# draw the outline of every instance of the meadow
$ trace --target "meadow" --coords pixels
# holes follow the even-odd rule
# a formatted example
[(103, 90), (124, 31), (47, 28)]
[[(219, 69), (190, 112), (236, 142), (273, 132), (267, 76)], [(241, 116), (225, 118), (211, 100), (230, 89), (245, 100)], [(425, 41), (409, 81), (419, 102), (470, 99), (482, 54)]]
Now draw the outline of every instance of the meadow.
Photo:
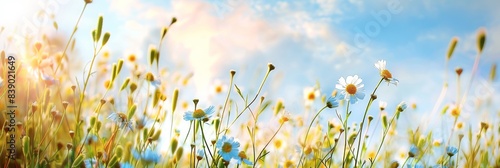
[[(157, 35), (155, 44), (147, 52), (147, 61), (139, 60), (136, 55), (130, 54), (117, 60), (112, 60), (109, 52), (102, 49), (115, 37), (102, 26), (107, 24), (106, 15), (95, 19), (94, 30), (86, 33), (92, 36), (93, 52), (91, 59), (79, 58), (75, 49), (81, 41), (76, 41), (73, 35), (78, 31), (80, 18), (73, 27), (59, 27), (54, 21), (53, 29), (68, 29), (73, 33), (56, 47), (53, 39), (42, 33), (37, 38), (25, 38), (22, 54), (1, 53), (0, 80), (0, 121), (3, 127), (0, 137), (1, 165), (5, 167), (221, 167), (417, 167), (467, 167), (500, 167), (500, 110), (491, 104), (498, 100), (497, 94), (478, 100), (474, 107), (480, 121), (463, 119), (462, 112), (465, 101), (471, 94), (484, 47), (487, 42), (487, 29), (477, 28), (475, 62), (471, 62), (472, 69), (459, 68), (448, 70), (450, 60), (454, 59), (453, 54), (459, 38), (450, 39), (449, 47), (443, 55), (444, 77), (440, 93), (432, 93), (439, 97), (428, 117), (442, 118), (442, 127), (448, 135), (444, 138), (437, 136), (425, 125), (410, 126), (400, 120), (417, 108), (417, 104), (401, 100), (399, 104), (389, 104), (376, 98), (384, 92), (378, 92), (378, 88), (398, 89), (399, 79), (390, 68), (397, 66), (381, 59), (372, 63), (373, 75), (380, 79), (375, 83), (365, 83), (362, 77), (347, 71), (335, 81), (320, 84), (335, 86), (329, 93), (321, 93), (320, 85), (304, 89), (301, 99), (307, 105), (306, 109), (290, 109), (285, 106), (287, 99), (271, 100), (266, 98), (265, 86), (273, 79), (273, 72), (280, 68), (271, 63), (260, 66), (268, 70), (260, 75), (261, 81), (255, 86), (235, 80), (238, 74), (238, 66), (226, 73), (230, 80), (214, 86), (212, 92), (225, 98), (220, 101), (214, 102), (193, 97), (182, 99), (180, 95), (191, 82), (192, 74), (176, 75), (163, 65), (161, 47), (165, 38), (171, 34), (170, 27), (176, 26), (177, 18), (172, 18)], [(496, 63), (490, 67), (488, 82), (492, 85), (496, 80)], [(456, 97), (454, 101), (443, 98), (453, 92)], [(326, 113), (333, 114), (333, 118), (322, 119)], [(85, 6), (91, 7), (92, 0), (85, 0)], [(375, 86), (373, 90), (364, 90), (368, 86)], [(471, 72), (469, 76), (462, 75), (463, 71)], [(369, 111), (374, 111), (379, 115), (369, 115)], [(450, 85), (456, 86), (457, 90), (450, 90)], [(352, 111), (355, 106), (362, 110)], [(80, 16), (85, 13), (85, 7)]]

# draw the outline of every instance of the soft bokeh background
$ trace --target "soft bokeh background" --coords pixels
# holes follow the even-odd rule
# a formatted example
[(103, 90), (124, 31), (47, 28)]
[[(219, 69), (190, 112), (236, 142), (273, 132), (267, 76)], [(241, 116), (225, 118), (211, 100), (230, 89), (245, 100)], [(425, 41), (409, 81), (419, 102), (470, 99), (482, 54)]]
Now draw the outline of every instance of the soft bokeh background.
[[(387, 60), (389, 69), (400, 82), (397, 87), (383, 85), (378, 92), (378, 100), (387, 101), (392, 110), (401, 100), (417, 104), (417, 109), (406, 115), (405, 122), (416, 121), (414, 117), (426, 117), (425, 123), (434, 121), (429, 116), (443, 84), (445, 70), (449, 71), (448, 82), (455, 83), (454, 67), (464, 67), (463, 81), (468, 81), (476, 53), (476, 33), (481, 26), (487, 30), (486, 46), (479, 65), (479, 70), (464, 111), (464, 118), (474, 118), (473, 108), (475, 99), (498, 93), (499, 82), (487, 82), (490, 66), (500, 61), (500, 1), (486, 0), (475, 1), (415, 0), (368, 1), (352, 0), (347, 1), (331, 0), (289, 1), (239, 0), (214, 0), (210, 1), (188, 0), (94, 0), (87, 8), (76, 34), (78, 55), (77, 59), (87, 63), (92, 55), (91, 32), (94, 28), (99, 14), (104, 16), (104, 30), (111, 32), (111, 38), (105, 50), (110, 52), (114, 60), (134, 54), (146, 62), (149, 45), (158, 43), (161, 28), (168, 25), (172, 17), (178, 17), (178, 22), (170, 29), (162, 48), (161, 65), (183, 74), (193, 73), (192, 89), (182, 92), (181, 97), (185, 99), (200, 98), (205, 106), (213, 103), (222, 104), (224, 96), (213, 95), (213, 87), (219, 83), (228, 84), (230, 68), (237, 71), (235, 82), (245, 90), (255, 91), (267, 67), (267, 63), (272, 63), (277, 67), (264, 91), (265, 98), (274, 100), (283, 99), (288, 112), (300, 114), (304, 107), (303, 88), (320, 84), (322, 94), (330, 94), (334, 89), (338, 79), (350, 75), (358, 75), (363, 79), (368, 96), (380, 78), (373, 64), (380, 59)], [(15, 41), (1, 41), (0, 46), (10, 53), (17, 53), (15, 39), (26, 33), (35, 35), (40, 27), (51, 35), (68, 38), (83, 6), (84, 1), (57, 0), (35, 1), (28, 0), (10, 1), (2, 0), (0, 8), (0, 23), (5, 29), (2, 36), (8, 36)], [(450, 41), (455, 35), (460, 40), (447, 70), (444, 65), (445, 55)], [(453, 102), (456, 87), (453, 83), (443, 104)], [(59, 29), (54, 31), (52, 21), (57, 21)], [(356, 106), (353, 111), (360, 110), (363, 106)], [(499, 100), (494, 100), (493, 105), (500, 104)], [(365, 98), (361, 103), (365, 104), (369, 100)], [(371, 115), (378, 115), (375, 109)]]

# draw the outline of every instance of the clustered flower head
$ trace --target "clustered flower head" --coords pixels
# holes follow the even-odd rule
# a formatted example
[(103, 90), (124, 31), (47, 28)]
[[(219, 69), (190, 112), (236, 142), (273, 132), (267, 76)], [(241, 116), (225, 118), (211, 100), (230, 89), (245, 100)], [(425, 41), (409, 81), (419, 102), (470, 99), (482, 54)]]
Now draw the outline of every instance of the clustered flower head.
[(458, 153), (458, 149), (454, 147), (450, 146), (446, 147), (446, 153), (449, 154), (447, 155), (451, 157)]
[(363, 92), (364, 88), (364, 84), (361, 84), (362, 80), (361, 78), (360, 78), (356, 75), (352, 76), (348, 76), (345, 80), (342, 76), (339, 80), (337, 85), (336, 83), (336, 88), (340, 90), (341, 91), (341, 95), (344, 96), (344, 99), (349, 101), (352, 104), (356, 103), (358, 100), (362, 100), (363, 99), (365, 95)]
[(327, 107), (330, 108), (335, 108), (339, 106), (339, 104), (336, 98), (337, 97), (329, 97), (326, 102)]
[(406, 102), (402, 101), (399, 105), (398, 103), (397, 110), (399, 112), (403, 112), (407, 107), (407, 106)]
[(412, 158), (418, 155), (418, 151), (419, 152), (417, 147), (413, 145), (412, 145), (409, 150), (408, 155), (408, 156)]
[(234, 140), (233, 136), (229, 138), (225, 136), (223, 136), (218, 140), (216, 144), (216, 147), (218, 150), (219, 155), (226, 161), (230, 163), (231, 159), (235, 159), (239, 165), (242, 161), (243, 162), (248, 165), (252, 165), (252, 164), (248, 159), (244, 151), (239, 151), (239, 149), (240, 143)]
[(308, 87), (306, 88), (305, 88), (303, 92), (304, 96), (304, 98), (306, 105), (307, 106), (311, 105), (314, 101), (320, 94), (320, 93), (318, 89), (313, 87)]
[(134, 149), (133, 151), (132, 149), (132, 153), (135, 159), (145, 161), (143, 162), (150, 163), (159, 163), (161, 159), (161, 155), (159, 154), (155, 151), (149, 148), (146, 149), (146, 150), (141, 153), (140, 153)]
[(210, 118), (214, 113), (215, 112), (214, 107), (215, 106), (211, 106), (207, 108), (203, 110), (204, 109), (197, 109), (194, 111), (189, 111), (185, 112), (184, 117), (183, 115), (184, 120), (189, 121), (198, 120), (202, 120), (206, 118)]
[(124, 128), (124, 127), (128, 129), (129, 130), (133, 130), (132, 123), (132, 121), (128, 120), (126, 115), (122, 113), (120, 113), (114, 112), (107, 117), (111, 120), (117, 124), (119, 128)]
[(376, 64), (375, 62), (375, 66), (380, 72), (381, 77), (387, 82), (389, 83), (387, 84), (392, 84), (396, 85), (400, 82), (398, 80), (392, 77), (392, 75), (390, 71), (386, 69), (386, 61), (384, 60), (379, 60)]

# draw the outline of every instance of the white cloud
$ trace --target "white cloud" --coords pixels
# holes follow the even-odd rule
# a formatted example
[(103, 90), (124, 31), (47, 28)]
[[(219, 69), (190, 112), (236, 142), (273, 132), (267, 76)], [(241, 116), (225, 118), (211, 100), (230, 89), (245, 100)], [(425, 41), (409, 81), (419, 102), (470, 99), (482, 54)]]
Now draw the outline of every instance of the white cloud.
[(321, 10), (321, 14), (323, 15), (340, 14), (342, 13), (338, 6), (338, 1), (336, 0), (313, 0), (313, 2), (317, 3)]
[(187, 61), (190, 69), (194, 72), (193, 81), (196, 86), (198, 96), (206, 96), (205, 91), (214, 78), (215, 75), (220, 74), (222, 70), (236, 63), (244, 62), (254, 52), (266, 50), (274, 45), (280, 37), (280, 33), (272, 25), (262, 18), (253, 17), (251, 8), (243, 3), (237, 6), (222, 18), (215, 15), (214, 7), (210, 4), (198, 1), (173, 1), (173, 11), (178, 19), (178, 23), (174, 25), (170, 31), (168, 49), (171, 53), (174, 62), (183, 62)]

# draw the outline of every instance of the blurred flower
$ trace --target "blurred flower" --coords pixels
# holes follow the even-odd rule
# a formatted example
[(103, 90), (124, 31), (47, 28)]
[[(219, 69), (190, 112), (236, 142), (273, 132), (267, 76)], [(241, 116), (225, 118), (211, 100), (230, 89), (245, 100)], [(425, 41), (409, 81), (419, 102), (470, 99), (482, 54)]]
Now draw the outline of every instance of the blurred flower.
[(308, 87), (306, 88), (305, 88), (303, 92), (304, 96), (305, 104), (306, 106), (310, 106), (314, 101), (320, 94), (319, 90), (313, 87)]
[(152, 86), (156, 88), (160, 88), (161, 84), (162, 83), (160, 79), (159, 78), (152, 81), (151, 82)]
[(390, 84), (392, 84), (397, 85), (399, 81), (396, 79), (392, 77), (392, 75), (389, 70), (386, 69), (386, 61), (384, 60), (379, 60), (375, 65), (376, 68), (379, 69), (381, 77), (387, 82)]
[(161, 159), (161, 155), (159, 154), (155, 151), (149, 148), (144, 151), (145, 152), (140, 153), (134, 149), (132, 152), (135, 159), (145, 161), (143, 162), (150, 163), (158, 163)]
[(289, 121), (291, 117), (290, 114), (291, 113), (286, 112), (282, 114), (279, 120), (280, 124), (282, 124)]
[(451, 109), (451, 114), (453, 117), (457, 117), (460, 116), (461, 111), (460, 108), (461, 107), (456, 106), (452, 108)]
[(458, 149), (454, 147), (450, 146), (448, 146), (447, 148), (446, 146), (446, 151), (449, 157), (450, 156), (451, 157), (458, 153)]
[(225, 136), (222, 137), (222, 138), (217, 141), (216, 146), (217, 147), (219, 151), (218, 152), (224, 160), (229, 162), (232, 159), (230, 158), (234, 158), (237, 159), (239, 154), (238, 149), (240, 145), (239, 142), (235, 141), (233, 137), (229, 138), (228, 138)]
[(414, 156), (418, 155), (418, 148), (416, 146), (412, 145), (410, 148), (409, 153), (408, 151), (408, 156), (411, 157), (416, 157)]
[(339, 104), (336, 98), (337, 97), (329, 97), (326, 102), (327, 107), (330, 108), (335, 108), (339, 106)]
[(43, 80), (45, 84), (49, 86), (52, 85), (56, 84), (59, 82), (51, 76), (47, 75), (42, 73), (41, 75), (41, 79)]
[(113, 112), (112, 114), (107, 117), (111, 120), (117, 124), (119, 128), (123, 128), (125, 127), (129, 130), (133, 130), (132, 123), (132, 121), (128, 121), (126, 114), (120, 113)]
[(95, 134), (91, 133), (90, 133), (86, 139), (85, 142), (86, 145), (92, 145), (94, 143), (98, 142), (98, 138)]
[(440, 165), (435, 165), (430, 168), (447, 168), (449, 167), (445, 166), (438, 164)]
[(433, 145), (437, 147), (441, 146), (442, 144), (442, 139), (436, 139), (433, 141)]
[(3, 85), (3, 80), (0, 76), (0, 87), (4, 86)]
[(379, 107), (381, 111), (384, 111), (387, 105), (387, 102), (383, 101), (379, 101)]
[(365, 95), (363, 91), (364, 84), (361, 84), (362, 80), (361, 78), (360, 78), (356, 75), (352, 76), (348, 76), (346, 80), (345, 78), (341, 77), (338, 82), (340, 84), (336, 84), (336, 88), (340, 90), (341, 90), (341, 94), (343, 95), (345, 100), (347, 100), (352, 104), (356, 103), (359, 99), (363, 99)]
[(463, 127), (463, 122), (457, 122), (456, 127), (458, 129), (462, 129)]
[(399, 105), (398, 103), (397, 110), (399, 112), (403, 112), (407, 107), (407, 106), (406, 102), (402, 101)]
[(407, 166), (407, 168), (426, 168), (424, 166), (420, 164), (416, 164), (412, 166), (412, 164), (408, 163)]
[(120, 164), (120, 168), (134, 168), (134, 166), (127, 162), (123, 163)]
[(214, 114), (215, 110), (214, 111), (214, 106), (210, 106), (204, 110), (200, 109), (198, 109), (193, 112), (194, 111), (189, 111), (185, 112), (184, 117), (183, 115), (184, 120), (189, 121), (200, 119), (208, 118), (212, 116)]
[(247, 156), (244, 151), (240, 151), (238, 154), (238, 157), (234, 158), (236, 159), (238, 164), (241, 164), (243, 162), (248, 165), (252, 165), (254, 164), (250, 161), (249, 161)]
[(94, 167), (100, 168), (104, 168), (104, 165), (100, 163), (99, 162), (98, 167), (97, 167), (97, 163), (98, 163), (96, 159), (92, 158), (88, 158), (90, 159), (87, 159), (83, 161), (86, 168), (94, 168)]
[(196, 156), (198, 160), (200, 160), (204, 158), (205, 156), (205, 154), (204, 149), (198, 149), (197, 152)]

